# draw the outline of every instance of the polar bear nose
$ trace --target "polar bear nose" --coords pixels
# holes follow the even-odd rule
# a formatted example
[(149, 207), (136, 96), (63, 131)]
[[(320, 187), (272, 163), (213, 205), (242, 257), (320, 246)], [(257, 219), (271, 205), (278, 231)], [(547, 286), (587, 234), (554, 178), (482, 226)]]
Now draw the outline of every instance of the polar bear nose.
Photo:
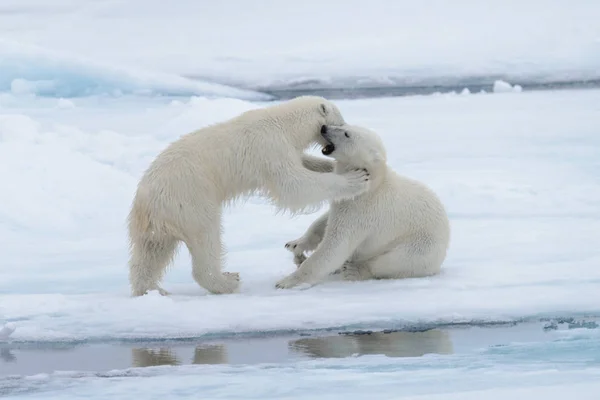
[(322, 125), (321, 130), (320, 129), (321, 134), (326, 134), (327, 132), (327, 127), (326, 125)]

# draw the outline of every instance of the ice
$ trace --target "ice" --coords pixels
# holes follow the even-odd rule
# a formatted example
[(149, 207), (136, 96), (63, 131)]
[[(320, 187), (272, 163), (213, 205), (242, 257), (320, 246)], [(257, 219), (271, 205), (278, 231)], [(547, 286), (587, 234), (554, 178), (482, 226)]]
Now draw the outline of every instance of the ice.
[(522, 87), (519, 85), (511, 85), (510, 83), (500, 80), (496, 80), (494, 83), (493, 88), (493, 92), (496, 93), (504, 93), (517, 92), (517, 93), (522, 91)]
[(11, 323), (6, 323), (0, 330), (0, 341), (7, 340), (10, 336), (16, 329), (15, 324)]
[(182, 399), (210, 398), (245, 399), (368, 399), (376, 392), (379, 399), (414, 399), (425, 400), (478, 399), (493, 400), (539, 398), (561, 400), (576, 392), (578, 399), (596, 399), (600, 385), (600, 369), (597, 365), (600, 346), (598, 330), (577, 329), (572, 332), (571, 338), (567, 340), (557, 333), (550, 333), (553, 339), (543, 343), (525, 343), (507, 342), (502, 346), (476, 349), (462, 354), (430, 354), (419, 357), (386, 357), (378, 355), (255, 365), (203, 365), (136, 368), (95, 373), (66, 371), (23, 377), (0, 378), (0, 392), (8, 399), (24, 396), (38, 399), (57, 398), (65, 399), (86, 398), (128, 399), (134, 396), (151, 399), (173, 398)]
[[(173, 8), (158, 0), (3, 0), (0, 5), (0, 238), (0, 361), (11, 370), (11, 350), (29, 346), (117, 345), (122, 341), (141, 345), (155, 339), (223, 340), (282, 333), (299, 335), (360, 329), (424, 329), (456, 323), (470, 325), (549, 318), (543, 341), (515, 342), (516, 335), (495, 347), (475, 339), (474, 350), (452, 353), (451, 342), (440, 340), (440, 353), (397, 357), (391, 354), (254, 365), (201, 365), (141, 368), (103, 372), (59, 371), (49, 374), (0, 377), (0, 395), (9, 398), (213, 398), (304, 399), (365, 398), (450, 399), (561, 398), (595, 399), (600, 389), (600, 329), (582, 319), (600, 315), (600, 135), (600, 90), (535, 92), (534, 84), (594, 85), (600, 80), (600, 6), (594, 1), (535, 0), (526, 2), (372, 0), (279, 2), (268, 0), (181, 1)], [(349, 122), (371, 128), (382, 134), (393, 169), (430, 185), (446, 204), (452, 227), (450, 250), (441, 275), (422, 279), (349, 283), (329, 282), (301, 290), (275, 290), (274, 283), (295, 268), (283, 244), (301, 235), (319, 213), (294, 217), (277, 213), (264, 199), (252, 198), (227, 210), (225, 217), (226, 270), (241, 273), (240, 294), (211, 296), (192, 281), (189, 255), (183, 246), (162, 285), (174, 295), (131, 298), (128, 287), (126, 217), (139, 177), (158, 153), (182, 134), (262, 106), (277, 93), (324, 88), (340, 90), (425, 86), (437, 95), (336, 101)], [(554, 317), (575, 317), (568, 330), (560, 330)], [(353, 354), (351, 345), (339, 353), (327, 347), (325, 357)], [(225, 350), (218, 359), (229, 360)]]
[(127, 68), (112, 64), (104, 64), (94, 59), (88, 59), (66, 55), (33, 46), (25, 46), (21, 43), (0, 40), (0, 92), (9, 91), (16, 95), (36, 95), (56, 97), (77, 97), (104, 94), (118, 96), (129, 94), (145, 95), (182, 96), (196, 95), (239, 98), (250, 100), (269, 100), (269, 95), (213, 83), (190, 79), (172, 74), (145, 70), (141, 68)]
[(153, 157), (178, 135), (264, 105), (231, 99), (149, 99), (124, 97), (118, 100), (78, 99), (76, 109), (56, 108), (56, 99), (5, 97), (0, 122), (0, 178), (6, 189), (0, 192), (0, 239), (5, 245), (0, 273), (0, 320), (17, 324), (12, 341), (91, 341), (211, 336), (338, 327), (368, 328), (461, 322), (511, 321), (548, 316), (598, 315), (600, 278), (598, 240), (600, 233), (599, 142), (598, 135), (600, 90), (521, 93), (517, 96), (428, 96), (336, 102), (348, 120), (380, 132), (388, 149), (390, 165), (402, 173), (425, 182), (440, 195), (450, 214), (452, 229), (450, 251), (441, 276), (423, 279), (352, 283), (332, 282), (304, 290), (274, 290), (275, 282), (295, 268), (283, 244), (299, 236), (320, 213), (292, 218), (275, 212), (263, 199), (253, 198), (228, 210), (225, 220), (226, 270), (240, 272), (243, 283), (239, 295), (209, 296), (191, 278), (189, 255), (183, 248), (163, 284), (174, 296), (129, 298), (125, 220), (137, 181)]
[(65, 109), (69, 109), (76, 108), (76, 107), (75, 103), (71, 100), (62, 98), (59, 98), (57, 101), (57, 107), (60, 108)]
[[(108, 2), (85, 0), (42, 1), (38, 0), (3, 0), (0, 11), (0, 36), (4, 39), (99, 62), (195, 77), (237, 86), (270, 88), (293, 87), (415, 86), (438, 84), (453, 84), (463, 87), (469, 82), (492, 84), (497, 78), (513, 82), (583, 81), (600, 78), (600, 6), (595, 1), (583, 1), (576, 4), (564, 0), (498, 1), (491, 4), (474, 0), (457, 2), (398, 0), (300, 1), (292, 2), (230, 0), (215, 2), (179, 1), (177, 7), (167, 8), (161, 0), (115, 0)], [(164, 89), (173, 92), (215, 92), (223, 89), (176, 78), (136, 78), (121, 70), (108, 74), (106, 69), (94, 69), (88, 63), (71, 65), (68, 78), (61, 66), (33, 56), (22, 60), (20, 67), (30, 72), (27, 80), (49, 79), (51, 70), (72, 81), (57, 89), (64, 93), (116, 86), (125, 86), (125, 90)]]
[[(108, 106), (87, 106), (81, 101), (75, 114), (72, 109), (56, 108), (56, 100), (47, 99), (26, 100), (23, 110), (10, 99), (5, 100), (17, 108), (3, 108), (0, 114), (0, 157), (3, 161), (0, 176), (5, 189), (0, 192), (0, 236), (15, 248), (0, 267), (0, 275), (18, 277), (16, 281), (7, 282), (0, 291), (37, 291), (34, 276), (42, 287), (55, 291), (54, 283), (73, 288), (77, 286), (68, 280), (93, 279), (97, 272), (104, 274), (99, 266), (107, 262), (116, 266), (123, 261), (114, 262), (123, 257), (124, 223), (129, 203), (139, 176), (157, 152), (180, 135), (209, 123), (232, 116), (257, 106), (240, 101), (193, 98), (179, 105), (153, 104), (156, 114), (151, 118), (153, 108), (140, 107), (139, 99), (130, 104), (124, 100), (116, 104), (111, 101)], [(49, 265), (57, 265), (72, 272), (60, 275)], [(111, 271), (120, 273), (123, 266), (119, 266)], [(35, 272), (30, 268), (39, 266)], [(71, 118), (77, 122), (67, 122)]]

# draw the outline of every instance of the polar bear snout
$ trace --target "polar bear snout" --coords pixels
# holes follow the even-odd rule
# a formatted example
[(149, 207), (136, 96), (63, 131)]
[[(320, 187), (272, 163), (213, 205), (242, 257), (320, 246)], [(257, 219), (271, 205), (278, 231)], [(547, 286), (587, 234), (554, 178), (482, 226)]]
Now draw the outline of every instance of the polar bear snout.
[(321, 132), (322, 136), (328, 139), (331, 139), (335, 137), (339, 137), (341, 135), (346, 136), (344, 137), (349, 138), (349, 136), (345, 130), (345, 126), (327, 125), (323, 125), (321, 128)]
[(323, 147), (322, 150), (322, 154), (327, 156), (332, 154), (335, 150), (335, 146), (332, 141), (329, 135), (328, 129), (326, 125), (322, 125), (321, 130), (321, 134), (324, 139), (325, 139), (326, 143)]
[(338, 161), (356, 166), (368, 166), (372, 166), (380, 161), (385, 161), (385, 149), (381, 140), (377, 134), (366, 128), (347, 124), (341, 125), (335, 125), (329, 124), (321, 128), (321, 135), (328, 144), (323, 148), (322, 153), (333, 158)]

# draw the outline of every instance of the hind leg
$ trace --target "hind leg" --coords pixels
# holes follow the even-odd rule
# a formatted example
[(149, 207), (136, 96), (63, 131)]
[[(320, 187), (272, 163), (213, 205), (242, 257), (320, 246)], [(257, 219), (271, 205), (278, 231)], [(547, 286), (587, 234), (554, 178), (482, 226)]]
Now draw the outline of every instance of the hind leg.
[(356, 262), (348, 261), (335, 273), (338, 275), (344, 280), (349, 281), (362, 281), (371, 279), (375, 279), (371, 271), (367, 262)]
[(141, 296), (152, 290), (158, 290), (161, 295), (166, 295), (170, 293), (160, 287), (159, 283), (163, 276), (168, 265), (173, 259), (177, 245), (177, 240), (171, 237), (163, 237), (161, 238), (155, 237), (132, 238), (132, 249), (129, 264), (129, 279), (133, 296)]
[(376, 279), (396, 279), (425, 277), (435, 275), (439, 273), (446, 253), (442, 248), (437, 249), (433, 246), (424, 251), (413, 246), (401, 245), (396, 248), (372, 260), (369, 264), (369, 270)]
[(219, 211), (211, 215), (209, 219), (195, 225), (195, 231), (188, 235), (185, 241), (192, 258), (192, 273), (193, 277), (197, 283), (208, 291), (214, 294), (226, 294), (233, 293), (238, 289), (239, 283), (239, 273), (222, 272), (223, 248), (221, 234), (221, 216)]

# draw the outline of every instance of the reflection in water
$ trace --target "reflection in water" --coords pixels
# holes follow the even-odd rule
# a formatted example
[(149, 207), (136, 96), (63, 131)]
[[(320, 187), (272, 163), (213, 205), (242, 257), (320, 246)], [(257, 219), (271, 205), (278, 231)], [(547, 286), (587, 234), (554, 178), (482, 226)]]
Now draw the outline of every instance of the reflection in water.
[(228, 362), (227, 351), (225, 344), (218, 344), (218, 345), (196, 346), (192, 363), (195, 364), (222, 364)]
[(423, 332), (392, 332), (388, 333), (374, 332), (370, 334), (350, 335), (343, 335), (324, 337), (303, 338), (289, 342), (290, 348), (294, 351), (315, 358), (339, 358), (357, 355), (384, 355), (390, 357), (418, 357), (427, 354), (453, 354), (453, 346), (448, 332), (436, 329)]
[(5, 362), (9, 363), (10, 362), (14, 362), (16, 361), (16, 357), (15, 356), (11, 350), (7, 348), (3, 348), (1, 349), (0, 350), (0, 359), (1, 359)]
[[(132, 348), (132, 361), (133, 367), (145, 367), (167, 365), (179, 365), (183, 363), (172, 348), (161, 348), (157, 349), (145, 348)], [(191, 364), (222, 364), (228, 362), (226, 348), (222, 343), (217, 345), (204, 345), (195, 347)]]
[(170, 348), (161, 348), (157, 350), (148, 348), (132, 348), (132, 362), (134, 367), (144, 367), (164, 365), (177, 365), (181, 364)]
[[(252, 339), (235, 339), (219, 342), (149, 343), (73, 345), (62, 345), (40, 346), (36, 344), (14, 344), (0, 345), (0, 375), (48, 373), (63, 370), (101, 371), (134, 367), (146, 367), (168, 365), (205, 364), (248, 364), (292, 362), (308, 358), (337, 358), (358, 355), (379, 354), (391, 357), (415, 357), (430, 353), (451, 354), (454, 350), (450, 331), (432, 330), (424, 332), (395, 332), (389, 333), (375, 332), (368, 334), (333, 335), (328, 337), (268, 337)], [(497, 343), (496, 339), (492, 336), (491, 343)]]
[[(254, 338), (236, 338), (205, 341), (143, 342), (86, 344), (64, 343), (45, 344), (35, 343), (0, 343), (0, 378), (6, 375), (29, 375), (59, 371), (97, 371), (166, 365), (205, 364), (223, 364), (252, 365), (266, 363), (296, 362), (308, 358), (339, 358), (357, 355), (382, 355), (390, 357), (418, 357), (427, 354), (444, 354), (464, 353), (474, 349), (514, 342), (535, 342), (556, 340), (555, 336), (546, 331), (547, 322), (537, 321), (506, 326), (457, 329), (452, 328), (434, 329), (423, 332), (369, 332), (365, 334), (331, 334), (327, 337), (311, 336), (269, 336)], [(559, 323), (552, 325), (554, 329), (562, 329), (557, 325), (569, 324), (565, 329), (577, 328), (586, 322), (568, 321)]]

